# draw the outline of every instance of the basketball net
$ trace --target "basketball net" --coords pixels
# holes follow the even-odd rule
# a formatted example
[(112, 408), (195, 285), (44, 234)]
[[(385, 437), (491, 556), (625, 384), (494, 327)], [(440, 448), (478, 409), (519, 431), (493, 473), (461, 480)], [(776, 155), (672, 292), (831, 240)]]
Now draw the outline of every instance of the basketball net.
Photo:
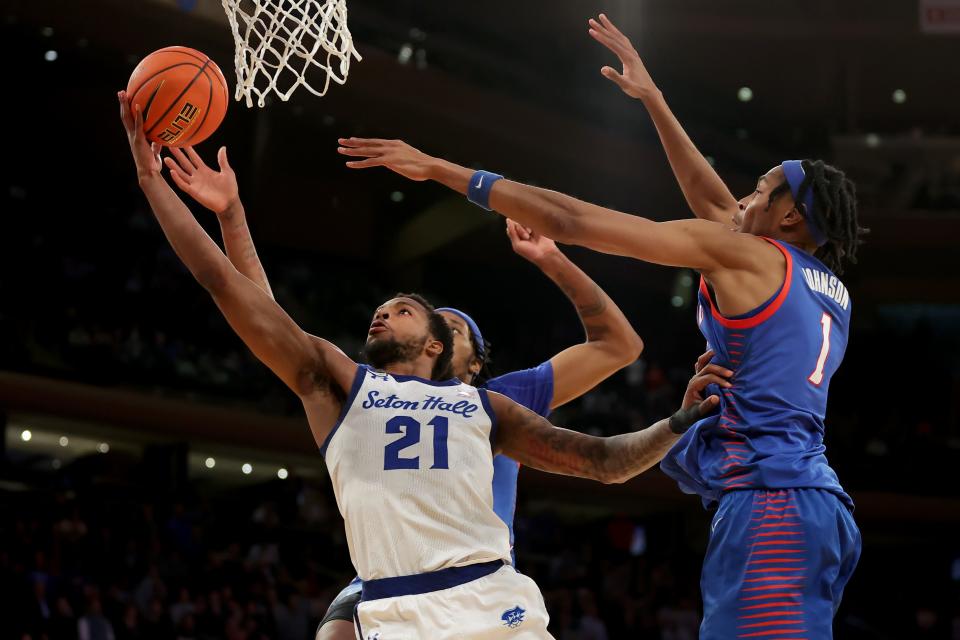
[(237, 77), (235, 100), (245, 99), (247, 106), (252, 107), (255, 95), (258, 107), (264, 107), (266, 95), (273, 92), (285, 102), (300, 85), (317, 96), (324, 96), (331, 80), (344, 85), (348, 75), (351, 58), (362, 59), (354, 47), (348, 26), (346, 0), (221, 0), (228, 17), (235, 43), (235, 66)]

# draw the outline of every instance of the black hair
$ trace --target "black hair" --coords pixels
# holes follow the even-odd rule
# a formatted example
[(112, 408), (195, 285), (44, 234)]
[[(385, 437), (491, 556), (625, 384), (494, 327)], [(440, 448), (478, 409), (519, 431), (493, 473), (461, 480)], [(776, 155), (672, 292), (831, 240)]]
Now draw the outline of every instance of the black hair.
[(445, 380), (452, 377), (452, 361), (454, 346), (452, 331), (443, 316), (438, 313), (430, 302), (420, 294), (412, 293), (396, 293), (395, 298), (407, 298), (415, 301), (426, 309), (428, 317), (428, 327), (430, 335), (441, 343), (444, 348), (434, 364), (431, 376), (432, 380)]
[[(799, 187), (795, 201), (798, 208), (804, 206), (802, 202), (808, 189), (812, 189), (815, 203), (813, 215), (816, 223), (826, 238), (827, 242), (816, 251), (815, 256), (837, 275), (842, 274), (844, 258), (855, 264), (857, 249), (870, 230), (859, 226), (855, 185), (841, 170), (825, 163), (821, 160), (801, 160), (805, 176)], [(768, 208), (779, 194), (790, 191), (789, 184), (785, 181), (770, 193)]]
[(478, 387), (483, 385), (493, 376), (490, 367), (492, 360), (491, 356), (492, 344), (484, 338), (482, 346), (477, 336), (470, 330), (470, 341), (474, 352), (474, 356), (481, 361), (481, 367), (471, 382), (472, 385)]

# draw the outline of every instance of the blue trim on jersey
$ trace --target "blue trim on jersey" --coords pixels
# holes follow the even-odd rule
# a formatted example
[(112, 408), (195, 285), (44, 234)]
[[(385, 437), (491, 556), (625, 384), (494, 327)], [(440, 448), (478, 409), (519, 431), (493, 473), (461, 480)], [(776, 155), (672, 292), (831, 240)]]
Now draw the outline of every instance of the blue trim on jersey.
[(370, 369), (364, 365), (358, 365), (350, 391), (342, 406), (340, 414), (337, 421), (325, 439), (320, 448), (321, 456), (325, 457), (325, 453), (332, 438), (342, 423), (354, 401), (361, 387), (366, 374)]
[(401, 375), (378, 371), (379, 374), (384, 375), (389, 375), (397, 381), (402, 382), (413, 380), (432, 386), (456, 386), (463, 383), (457, 378), (452, 378), (447, 380), (439, 381), (424, 378), (412, 375)]
[(489, 418), (491, 423), (489, 438), (492, 450), (495, 450), (495, 440), (498, 423), (497, 422), (497, 417), (491, 406), (488, 395), (488, 390), (483, 388), (478, 388), (477, 390), (483, 407)]
[(387, 598), (427, 593), (455, 587), (489, 575), (506, 566), (502, 560), (493, 561), (443, 569), (427, 573), (393, 577), (364, 581), (361, 602)]

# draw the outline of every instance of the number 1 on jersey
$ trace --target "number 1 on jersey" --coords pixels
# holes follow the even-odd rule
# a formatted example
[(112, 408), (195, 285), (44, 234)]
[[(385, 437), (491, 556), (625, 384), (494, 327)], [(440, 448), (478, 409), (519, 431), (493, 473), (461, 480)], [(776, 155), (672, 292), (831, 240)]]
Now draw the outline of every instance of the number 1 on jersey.
[[(419, 469), (419, 456), (408, 458), (399, 456), (401, 451), (420, 442), (421, 436), (421, 423), (409, 416), (395, 416), (386, 423), (386, 434), (403, 434), (402, 437), (386, 445), (384, 452), (384, 470), (407, 469)], [(436, 416), (427, 425), (434, 427), (433, 447), (434, 451), (434, 460), (431, 469), (448, 469), (448, 418), (441, 416)]]
[(820, 354), (817, 361), (815, 370), (809, 375), (808, 380), (815, 385), (819, 386), (823, 381), (825, 365), (829, 354), (830, 346), (830, 333), (832, 326), (832, 318), (828, 313), (824, 312), (821, 318), (822, 332), (823, 340)]

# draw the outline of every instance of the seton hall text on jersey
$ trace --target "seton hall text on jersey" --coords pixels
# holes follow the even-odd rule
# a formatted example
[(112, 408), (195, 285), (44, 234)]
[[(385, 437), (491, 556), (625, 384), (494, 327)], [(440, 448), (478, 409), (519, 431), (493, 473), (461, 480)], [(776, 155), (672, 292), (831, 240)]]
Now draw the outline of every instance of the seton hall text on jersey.
[(469, 420), (478, 409), (478, 405), (462, 399), (454, 401), (449, 401), (440, 396), (427, 395), (424, 399), (416, 401), (406, 400), (394, 394), (384, 397), (380, 397), (380, 390), (370, 390), (367, 398), (361, 405), (363, 409), (380, 408), (411, 410), (445, 411), (460, 415)]
[(839, 304), (844, 310), (848, 309), (850, 301), (849, 292), (843, 283), (834, 275), (827, 272), (814, 270), (809, 268), (803, 268), (802, 271), (804, 278), (809, 288), (817, 292), (829, 297)]

